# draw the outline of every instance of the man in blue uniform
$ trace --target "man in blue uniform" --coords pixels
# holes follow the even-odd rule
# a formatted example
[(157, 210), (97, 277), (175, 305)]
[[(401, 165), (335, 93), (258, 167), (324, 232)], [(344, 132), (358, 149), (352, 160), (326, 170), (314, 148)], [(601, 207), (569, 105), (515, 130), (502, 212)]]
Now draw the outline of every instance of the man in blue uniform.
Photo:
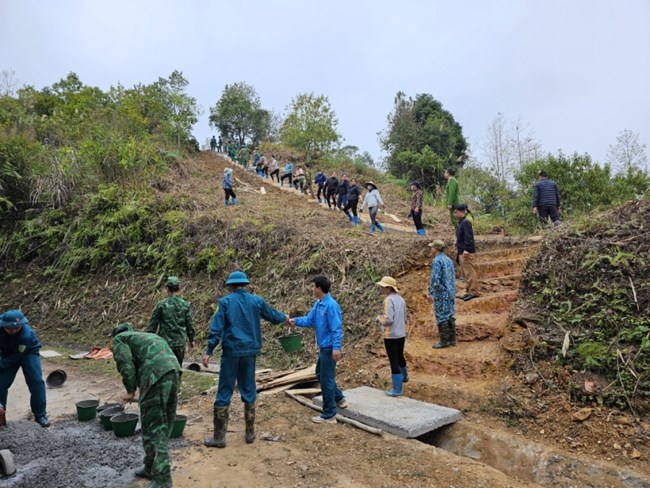
[(14, 380), (19, 368), (22, 368), (25, 379), (30, 392), (30, 405), (36, 421), (43, 427), (50, 427), (46, 412), (46, 402), (45, 385), (43, 380), (39, 353), (41, 345), (33, 330), (29, 326), (29, 321), (20, 310), (9, 310), (2, 315), (0, 321), (0, 404), (6, 410), (8, 391)]
[(244, 272), (236, 271), (229, 275), (226, 284), (232, 289), (232, 293), (220, 299), (217, 306), (217, 310), (212, 320), (206, 353), (203, 358), (203, 364), (206, 368), (216, 346), (221, 342), (222, 348), (218, 387), (214, 405), (213, 418), (214, 432), (213, 437), (204, 439), (205, 446), (222, 448), (226, 447), (226, 434), (229, 417), (229, 407), (236, 381), (239, 388), (242, 400), (245, 406), (245, 435), (246, 443), (252, 443), (256, 437), (254, 431), (256, 394), (255, 373), (256, 357), (261, 351), (262, 339), (260, 317), (275, 324), (289, 322), (289, 316), (282, 313), (271, 307), (260, 297), (249, 292), (245, 288), (250, 282)]

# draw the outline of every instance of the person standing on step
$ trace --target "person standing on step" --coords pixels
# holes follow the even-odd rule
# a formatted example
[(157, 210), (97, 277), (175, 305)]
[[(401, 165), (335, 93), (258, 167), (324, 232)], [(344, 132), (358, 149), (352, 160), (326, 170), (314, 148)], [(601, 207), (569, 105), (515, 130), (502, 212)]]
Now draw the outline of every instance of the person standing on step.
[(533, 193), (532, 212), (537, 215), (542, 226), (547, 226), (550, 220), (554, 226), (559, 225), (560, 198), (558, 186), (554, 181), (548, 179), (548, 174), (544, 171), (538, 172), (538, 182), (534, 185)]
[(421, 236), (426, 236), (426, 232), (422, 223), (423, 201), (423, 192), (420, 183), (416, 181), (413, 181), (410, 186), (410, 188), (413, 194), (412, 198), (410, 215), (414, 222), (416, 229), (416, 233)]
[(319, 275), (312, 280), (313, 285), (312, 292), (316, 300), (307, 316), (292, 318), (290, 322), (297, 327), (314, 327), (317, 343), (320, 351), (316, 367), (316, 374), (322, 390), (323, 406), (321, 415), (312, 418), (313, 423), (336, 423), (336, 408), (347, 408), (347, 403), (343, 394), (336, 383), (336, 364), (341, 358), (341, 349), (343, 337), (342, 317), (341, 308), (330, 294), (331, 283), (325, 276)]
[(121, 397), (126, 404), (134, 400), (136, 391), (139, 387), (139, 402), (144, 456), (143, 467), (135, 472), (135, 476), (152, 480), (150, 488), (166, 488), (172, 486), (171, 470), (168, 449), (168, 444), (176, 413), (178, 399), (180, 366), (174, 354), (165, 340), (161, 337), (148, 333), (134, 331), (131, 323), (123, 323), (114, 328), (111, 335), (113, 356), (127, 393)]
[(230, 206), (229, 199), (232, 198), (232, 205), (237, 205), (237, 198), (234, 192), (234, 185), (232, 181), (232, 177), (233, 171), (231, 168), (226, 168), (224, 171), (224, 175), (222, 183), (222, 187), (224, 191), (225, 195), (225, 205)]
[(384, 393), (389, 396), (394, 397), (403, 396), (403, 383), (410, 381), (404, 353), (406, 330), (406, 304), (397, 287), (396, 280), (389, 276), (384, 276), (376, 285), (380, 286), (384, 297), (382, 314), (374, 318), (381, 327), (384, 343), (391, 369), (392, 390)]
[(220, 135), (218, 139), (217, 146), (217, 150), (220, 154), (222, 152), (223, 146), (223, 141), (221, 135)]
[(332, 209), (332, 208), (336, 209), (336, 200), (337, 190), (339, 185), (339, 181), (337, 175), (335, 171), (333, 171), (331, 176), (327, 179), (326, 184), (326, 197), (328, 208)]
[(298, 166), (295, 173), (293, 180), (294, 187), (297, 191), (299, 189), (303, 194), (304, 192), (305, 172), (302, 166)]
[(472, 225), (471, 221), (467, 218), (468, 208), (467, 204), (461, 203), (454, 208), (454, 217), (459, 220), (456, 243), (457, 251), (457, 258), (466, 287), (466, 293), (461, 297), (465, 302), (479, 296), (479, 291), (477, 275), (474, 265), (475, 243)]
[(226, 448), (226, 435), (229, 418), (229, 409), (236, 382), (245, 408), (245, 442), (251, 444), (255, 439), (254, 425), (255, 419), (256, 385), (255, 378), (256, 356), (260, 354), (262, 344), (261, 317), (274, 324), (289, 323), (289, 317), (268, 305), (262, 298), (249, 292), (246, 288), (250, 281), (244, 272), (236, 271), (229, 275), (226, 284), (233, 292), (219, 300), (216, 312), (212, 319), (207, 347), (202, 363), (206, 369), (217, 345), (221, 344), (222, 350), (219, 374), (219, 381), (214, 404), (213, 419), (214, 435), (205, 439), (204, 444), (209, 447)]
[(269, 173), (269, 164), (268, 159), (263, 153), (261, 161), (262, 165), (262, 176), (267, 179), (269, 179), (270, 178)]
[(45, 384), (42, 377), (42, 372), (39, 352), (41, 345), (36, 335), (29, 325), (29, 321), (20, 310), (7, 310), (0, 318), (0, 404), (6, 412), (8, 391), (15, 379), (18, 370), (22, 368), (23, 374), (30, 393), (30, 406), (36, 422), (43, 427), (49, 427), (50, 423), (47, 416), (46, 407), (46, 395)]
[(434, 258), (432, 262), (430, 280), (428, 288), (427, 297), (434, 305), (434, 312), (439, 332), (440, 341), (432, 346), (435, 349), (450, 347), (455, 345), (455, 324), (455, 296), (456, 292), (455, 283), (455, 274), (454, 265), (451, 259), (445, 254), (446, 244), (441, 240), (435, 240), (428, 245), (432, 248)]
[(284, 180), (287, 179), (289, 180), (289, 186), (292, 187), (293, 183), (293, 164), (291, 159), (290, 158), (286, 164), (285, 164), (284, 168), (284, 172), (281, 178), (280, 177), (280, 182), (281, 186), (284, 186)]
[(341, 180), (337, 188), (337, 199), (336, 206), (338, 209), (343, 211), (344, 207), (347, 205), (347, 201), (349, 188), (349, 184), (347, 175), (343, 174)]
[(280, 183), (279, 168), (279, 166), (276, 159), (274, 155), (271, 156), (271, 161), (269, 166), (270, 168), (270, 179), (273, 180), (274, 176), (278, 183)]
[[(359, 220), (357, 212), (357, 208), (361, 193), (361, 188), (359, 187), (355, 178), (350, 179), (350, 186), (348, 191), (347, 202), (343, 210), (343, 211), (350, 221), (352, 221), (355, 226), (359, 224)], [(349, 210), (352, 210), (353, 215), (350, 215)]]
[(318, 171), (314, 181), (318, 188), (317, 193), (317, 199), (319, 203), (322, 203), (322, 198), (324, 198), (326, 194), (325, 186), (327, 179), (326, 175), (324, 174), (322, 170), (318, 169)]
[(190, 304), (180, 297), (180, 280), (175, 276), (169, 276), (165, 284), (168, 296), (157, 303), (145, 332), (156, 334), (165, 339), (182, 367), (186, 348), (189, 344), (190, 351), (194, 346), (194, 340), (195, 334)]
[(211, 152), (215, 152), (217, 148), (217, 142), (215, 136), (213, 135), (210, 141), (210, 146)]
[(444, 176), (447, 181), (445, 192), (445, 204), (449, 210), (451, 222), (456, 230), (458, 228), (459, 222), (454, 213), (454, 207), (460, 204), (460, 194), (458, 181), (455, 177), (455, 168), (448, 168), (445, 172)]
[(384, 227), (377, 219), (377, 214), (380, 207), (384, 208), (385, 206), (377, 188), (373, 181), (367, 181), (366, 186), (368, 191), (365, 196), (360, 212), (362, 212), (368, 206), (371, 221), (370, 232), (373, 233), (377, 228), (382, 234), (384, 231)]

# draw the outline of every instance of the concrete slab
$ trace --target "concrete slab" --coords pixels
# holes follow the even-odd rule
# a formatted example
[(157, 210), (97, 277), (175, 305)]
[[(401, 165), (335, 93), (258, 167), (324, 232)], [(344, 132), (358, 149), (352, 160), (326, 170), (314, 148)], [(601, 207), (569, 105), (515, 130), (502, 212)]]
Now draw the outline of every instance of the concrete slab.
[[(458, 410), (404, 397), (391, 398), (385, 395), (383, 391), (365, 386), (344, 391), (348, 405), (347, 409), (337, 409), (337, 413), (341, 415), (404, 438), (414, 438), (437, 429), (441, 427), (462, 420), (462, 413)], [(314, 398), (314, 404), (322, 406), (322, 396)]]

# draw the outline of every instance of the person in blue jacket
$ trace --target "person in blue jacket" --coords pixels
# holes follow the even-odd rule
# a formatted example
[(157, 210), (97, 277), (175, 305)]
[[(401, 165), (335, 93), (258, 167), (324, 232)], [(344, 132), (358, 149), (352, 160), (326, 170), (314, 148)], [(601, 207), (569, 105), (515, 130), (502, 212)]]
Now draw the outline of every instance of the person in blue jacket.
[(5, 410), (7, 403), (8, 390), (13, 383), (19, 368), (22, 368), (25, 379), (30, 392), (30, 405), (36, 421), (43, 427), (50, 427), (46, 412), (46, 401), (45, 384), (43, 380), (39, 353), (41, 345), (33, 330), (29, 326), (29, 321), (20, 310), (9, 310), (2, 315), (0, 321), (0, 403)]
[(538, 181), (535, 185), (533, 191), (533, 197), (532, 208), (533, 214), (537, 214), (542, 226), (547, 225), (549, 220), (556, 226), (560, 224), (559, 218), (560, 206), (560, 198), (558, 186), (554, 181), (548, 179), (548, 174), (544, 171), (538, 172)]
[(224, 171), (224, 175), (222, 183), (222, 187), (224, 191), (225, 195), (225, 205), (227, 206), (230, 204), (228, 199), (232, 198), (232, 205), (237, 205), (237, 198), (234, 192), (234, 186), (232, 180), (233, 169), (227, 167)]
[(254, 428), (255, 418), (256, 385), (255, 378), (256, 356), (261, 352), (262, 340), (260, 317), (275, 324), (289, 322), (289, 317), (268, 305), (262, 298), (249, 292), (244, 288), (251, 283), (244, 272), (236, 271), (229, 275), (226, 284), (232, 289), (232, 293), (220, 299), (211, 324), (207, 348), (202, 362), (206, 369), (215, 348), (221, 343), (222, 349), (218, 387), (214, 404), (213, 420), (214, 428), (213, 437), (204, 439), (205, 446), (222, 448), (226, 446), (226, 435), (229, 417), (229, 408), (236, 381), (238, 385), (242, 401), (245, 406), (245, 435), (246, 443), (252, 443), (255, 438)]
[(322, 198), (324, 198), (326, 193), (325, 188), (325, 184), (327, 180), (327, 176), (323, 172), (323, 171), (319, 169), (315, 178), (314, 183), (318, 186), (317, 197), (318, 202), (322, 204)]
[(313, 280), (313, 293), (316, 299), (310, 312), (305, 316), (291, 319), (291, 323), (298, 327), (314, 327), (317, 341), (320, 350), (316, 368), (316, 374), (321, 386), (323, 401), (322, 415), (311, 418), (314, 423), (336, 423), (336, 407), (347, 408), (347, 403), (343, 394), (336, 384), (336, 363), (340, 360), (343, 335), (341, 308), (329, 293), (331, 282), (324, 276), (316, 276)]

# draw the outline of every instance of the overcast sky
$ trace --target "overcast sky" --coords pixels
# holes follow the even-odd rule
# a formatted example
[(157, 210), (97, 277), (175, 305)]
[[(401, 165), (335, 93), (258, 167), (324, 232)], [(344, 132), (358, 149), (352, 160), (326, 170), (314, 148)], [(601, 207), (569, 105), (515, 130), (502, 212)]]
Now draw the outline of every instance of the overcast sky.
[(546, 151), (587, 152), (601, 162), (620, 131), (627, 128), (640, 134), (641, 142), (650, 143), (650, 0), (331, 0), (267, 0), (211, 1), (185, 0), (114, 0), (105, 2), (73, 0), (0, 0), (0, 70), (13, 69), (21, 82), (43, 88), (74, 70), (85, 84), (106, 88), (119, 82), (126, 86), (151, 82), (179, 68), (190, 82), (189, 90), (205, 111), (193, 131), (201, 143), (212, 133), (207, 121), (209, 109), (219, 98), (225, 84), (243, 81), (256, 87), (264, 107), (283, 113), (291, 98), (304, 91), (327, 95), (337, 114), (344, 141), (380, 157), (377, 132), (384, 130), (397, 90), (411, 96), (427, 92), (442, 102), (460, 123), (474, 153), (479, 157), (487, 126), (500, 111), (510, 120), (519, 117), (531, 127)]

